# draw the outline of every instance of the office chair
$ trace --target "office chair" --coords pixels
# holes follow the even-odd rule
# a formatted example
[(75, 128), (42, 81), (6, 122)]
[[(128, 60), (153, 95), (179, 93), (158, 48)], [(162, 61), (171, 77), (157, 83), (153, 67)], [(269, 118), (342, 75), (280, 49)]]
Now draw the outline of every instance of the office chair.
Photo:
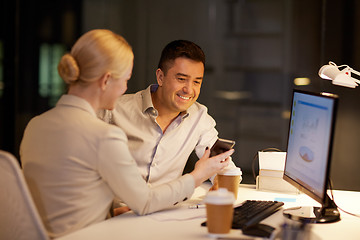
[(1, 189), (0, 198), (0, 239), (15, 240), (48, 240), (49, 238), (30, 193), (23, 174), (15, 157), (10, 153), (0, 150), (0, 191)]

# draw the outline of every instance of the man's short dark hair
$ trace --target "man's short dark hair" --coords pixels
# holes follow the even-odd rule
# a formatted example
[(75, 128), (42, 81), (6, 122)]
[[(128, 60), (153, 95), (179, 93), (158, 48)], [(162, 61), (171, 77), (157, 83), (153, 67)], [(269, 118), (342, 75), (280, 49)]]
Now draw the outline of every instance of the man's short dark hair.
[(166, 74), (171, 65), (176, 58), (183, 57), (199, 62), (203, 63), (205, 68), (205, 55), (202, 49), (196, 44), (190, 41), (186, 40), (176, 40), (167, 44), (163, 50), (161, 54), (160, 60), (158, 66), (162, 71)]

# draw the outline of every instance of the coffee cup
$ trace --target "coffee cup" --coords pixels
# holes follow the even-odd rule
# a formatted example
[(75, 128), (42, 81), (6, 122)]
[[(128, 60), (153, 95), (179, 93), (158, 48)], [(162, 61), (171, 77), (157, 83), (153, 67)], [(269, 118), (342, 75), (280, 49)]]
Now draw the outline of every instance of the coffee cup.
[(233, 214), (233, 206), (235, 199), (233, 193), (229, 192), (226, 188), (220, 188), (215, 191), (209, 191), (205, 197), (204, 201), (206, 205), (207, 223), (207, 228), (210, 235), (215, 236), (221, 235), (229, 233), (232, 224)]
[(228, 167), (230, 168), (226, 168), (217, 175), (218, 184), (218, 188), (226, 188), (226, 189), (234, 194), (235, 199), (237, 199), (239, 185), (242, 179), (242, 172), (240, 168), (238, 167)]

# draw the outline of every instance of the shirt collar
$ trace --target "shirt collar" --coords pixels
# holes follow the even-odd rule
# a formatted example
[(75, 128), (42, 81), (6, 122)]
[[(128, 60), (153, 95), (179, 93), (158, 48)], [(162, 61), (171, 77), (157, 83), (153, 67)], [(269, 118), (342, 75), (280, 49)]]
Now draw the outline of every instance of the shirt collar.
[[(155, 92), (158, 89), (159, 85), (157, 84), (151, 84), (149, 87), (142, 92), (142, 104), (143, 108), (142, 109), (143, 113), (149, 112), (153, 115), (158, 116), (158, 112), (154, 107), (152, 102), (151, 93)], [(188, 117), (190, 113), (189, 114), (189, 110), (193, 107), (191, 105), (190, 108), (187, 110), (180, 113), (181, 118), (184, 119)]]
[(61, 96), (61, 97), (57, 103), (56, 106), (62, 106), (60, 105), (67, 106), (76, 107), (86, 111), (87, 112), (96, 117), (96, 115), (95, 111), (88, 101), (82, 98), (74, 95), (65, 94)]
[(142, 94), (142, 112), (144, 113), (149, 112), (153, 114), (151, 115), (158, 115), (157, 111), (154, 107), (152, 102), (151, 93), (156, 91), (158, 87), (158, 84), (151, 84), (148, 88), (143, 91), (142, 90), (141, 96)]

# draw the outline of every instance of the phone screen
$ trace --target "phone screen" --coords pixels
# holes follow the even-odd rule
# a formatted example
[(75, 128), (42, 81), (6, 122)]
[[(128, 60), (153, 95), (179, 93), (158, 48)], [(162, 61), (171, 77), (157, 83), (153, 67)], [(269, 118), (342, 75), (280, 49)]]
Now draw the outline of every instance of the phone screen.
[(222, 153), (227, 151), (231, 149), (235, 145), (235, 141), (231, 140), (223, 139), (219, 138), (212, 147), (211, 150), (210, 157), (215, 156)]

